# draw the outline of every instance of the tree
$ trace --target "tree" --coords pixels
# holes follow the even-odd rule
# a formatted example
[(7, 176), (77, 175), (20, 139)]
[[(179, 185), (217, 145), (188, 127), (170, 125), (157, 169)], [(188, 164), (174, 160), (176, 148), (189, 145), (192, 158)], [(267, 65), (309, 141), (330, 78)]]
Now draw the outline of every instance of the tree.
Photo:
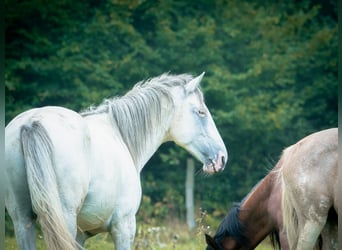
[[(205, 71), (202, 87), (209, 108), (229, 151), (229, 161), (226, 170), (221, 174), (209, 178), (199, 174), (195, 175), (196, 189), (195, 194), (196, 204), (218, 217), (224, 214), (233, 201), (238, 201), (262, 178), (278, 159), (283, 148), (297, 141), (309, 133), (337, 125), (337, 9), (334, 1), (305, 0), (280, 3), (273, 1), (180, 1), (144, 1), (130, 0), (73, 2), (62, 0), (45, 3), (35, 0), (20, 2), (6, 1), (6, 59), (5, 63), (6, 123), (19, 113), (30, 108), (45, 105), (61, 105), (78, 111), (101, 102), (105, 98), (124, 94), (136, 82), (165, 72), (178, 73), (188, 72), (197, 75)], [(185, 151), (166, 143), (150, 161), (142, 174), (144, 197), (143, 208), (154, 205), (153, 209), (143, 209), (138, 212), (142, 215), (164, 217), (171, 214), (183, 219), (185, 215), (184, 190), (186, 160), (189, 156)]]

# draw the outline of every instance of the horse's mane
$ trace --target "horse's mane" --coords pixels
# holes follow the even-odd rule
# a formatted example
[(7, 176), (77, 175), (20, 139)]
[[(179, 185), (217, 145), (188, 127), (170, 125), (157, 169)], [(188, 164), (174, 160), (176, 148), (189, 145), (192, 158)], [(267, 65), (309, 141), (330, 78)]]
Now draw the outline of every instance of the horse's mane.
[(114, 97), (103, 101), (103, 103), (96, 107), (90, 107), (80, 115), (85, 116), (107, 113), (110, 115), (114, 125), (118, 128), (123, 140), (127, 146), (136, 165), (142, 155), (143, 151), (160, 132), (165, 121), (166, 116), (171, 114), (163, 114), (161, 100), (166, 100), (167, 106), (172, 110), (174, 106), (171, 89), (176, 86), (183, 86), (194, 77), (188, 74), (173, 75), (167, 74), (161, 74), (163, 75), (143, 81), (137, 83), (128, 93), (121, 97)]
[(277, 231), (272, 231), (269, 235), (270, 239), (273, 249), (281, 249), (281, 247), (279, 235)]
[(234, 238), (239, 244), (243, 245), (247, 245), (249, 242), (248, 238), (245, 235), (245, 230), (246, 230), (244, 226), (241, 222), (238, 216), (239, 216), (241, 202), (237, 204), (234, 204), (233, 206), (218, 228), (214, 238), (217, 243), (222, 241), (224, 238), (229, 236)]

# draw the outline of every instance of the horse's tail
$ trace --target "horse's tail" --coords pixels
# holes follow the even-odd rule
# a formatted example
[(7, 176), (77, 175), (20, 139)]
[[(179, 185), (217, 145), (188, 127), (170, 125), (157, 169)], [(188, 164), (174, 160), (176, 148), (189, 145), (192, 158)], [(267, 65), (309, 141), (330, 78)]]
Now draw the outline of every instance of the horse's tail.
[(294, 207), (291, 201), (291, 195), (289, 191), (287, 189), (285, 184), (283, 174), (282, 176), (282, 210), (283, 222), (283, 226), (285, 231), (287, 235), (288, 242), (290, 249), (295, 249), (298, 239), (298, 218)]
[(53, 163), (52, 143), (44, 127), (38, 122), (33, 122), (31, 126), (23, 126), (21, 129), (21, 139), (23, 152), (26, 166), (27, 178), (29, 187), (33, 210), (38, 216), (44, 236), (47, 248), (50, 250), (72, 250), (77, 249), (78, 245), (76, 241), (70, 232), (64, 217), (55, 174)]

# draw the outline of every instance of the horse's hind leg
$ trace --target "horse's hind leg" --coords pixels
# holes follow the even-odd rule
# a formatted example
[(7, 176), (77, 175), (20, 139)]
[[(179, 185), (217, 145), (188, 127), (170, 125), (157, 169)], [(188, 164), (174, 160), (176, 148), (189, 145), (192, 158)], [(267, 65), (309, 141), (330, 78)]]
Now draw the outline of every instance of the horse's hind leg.
[[(7, 190), (6, 194), (5, 199), (6, 208), (12, 220), (14, 227), (15, 234), (17, 243), (20, 250), (31, 250), (36, 249), (36, 239), (35, 228), (36, 216), (32, 210), (30, 195), (27, 186), (27, 181), (23, 178), (15, 178), (14, 179), (12, 175), (8, 175), (7, 180)], [(20, 173), (17, 170), (16, 173)]]
[[(329, 205), (329, 201), (325, 199), (320, 200), (310, 200), (311, 205), (306, 209), (302, 209), (306, 207), (299, 201), (300, 206), (297, 206), (296, 212), (298, 220), (297, 237), (295, 240), (293, 240), (291, 249), (302, 250), (309, 250), (318, 249), (323, 250), (319, 247), (319, 243), (318, 241), (319, 237), (324, 231), (323, 229), (326, 225), (328, 215)], [(323, 247), (324, 245), (328, 246), (323, 237)], [(322, 249), (333, 249), (328, 247)], [(302, 201), (306, 199), (298, 199)]]
[(19, 222), (14, 222), (15, 228), (16, 239), (20, 250), (35, 250), (36, 248), (35, 226), (35, 221), (21, 221)]
[(324, 223), (320, 223), (316, 221), (312, 220), (307, 220), (309, 221), (306, 221), (304, 226), (302, 230), (300, 230), (299, 239), (297, 247), (297, 250), (310, 250), (314, 249), (315, 245), (323, 227), (324, 227)]
[[(35, 225), (36, 217), (32, 210), (30, 200), (26, 197), (30, 197), (28, 193), (27, 196), (20, 196), (13, 192), (6, 197), (6, 207), (9, 214), (12, 220), (14, 227), (15, 235), (18, 246), (20, 250), (32, 250), (36, 249), (36, 242)], [(22, 193), (26, 192), (25, 188)]]
[(36, 248), (35, 222), (35, 218), (31, 215), (24, 212), (19, 209), (15, 209), (15, 211), (8, 211), (12, 219), (14, 226), (15, 234), (17, 243), (20, 250), (35, 250)]
[(310, 250), (314, 248), (321, 233), (326, 223), (328, 215), (329, 207), (329, 202), (323, 198), (324, 199), (312, 201), (312, 205), (310, 205), (307, 211), (301, 211), (299, 221), (299, 228), (300, 226), (299, 234), (299, 238), (297, 248), (299, 250)]
[(338, 248), (338, 219), (337, 215), (335, 211), (331, 209), (329, 213), (327, 222), (324, 227), (321, 233), (322, 237), (322, 250), (337, 250)]

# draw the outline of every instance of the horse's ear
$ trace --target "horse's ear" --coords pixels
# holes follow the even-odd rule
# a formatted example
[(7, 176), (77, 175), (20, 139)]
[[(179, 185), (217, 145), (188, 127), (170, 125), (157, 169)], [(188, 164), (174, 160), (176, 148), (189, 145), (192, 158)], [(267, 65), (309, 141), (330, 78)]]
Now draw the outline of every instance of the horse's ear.
[(207, 245), (211, 247), (212, 249), (217, 250), (219, 249), (216, 242), (215, 241), (210, 235), (206, 234), (205, 233), (205, 237)]
[(198, 88), (201, 81), (205, 73), (204, 71), (202, 74), (194, 78), (185, 85), (186, 91), (188, 94), (194, 92), (196, 88)]

